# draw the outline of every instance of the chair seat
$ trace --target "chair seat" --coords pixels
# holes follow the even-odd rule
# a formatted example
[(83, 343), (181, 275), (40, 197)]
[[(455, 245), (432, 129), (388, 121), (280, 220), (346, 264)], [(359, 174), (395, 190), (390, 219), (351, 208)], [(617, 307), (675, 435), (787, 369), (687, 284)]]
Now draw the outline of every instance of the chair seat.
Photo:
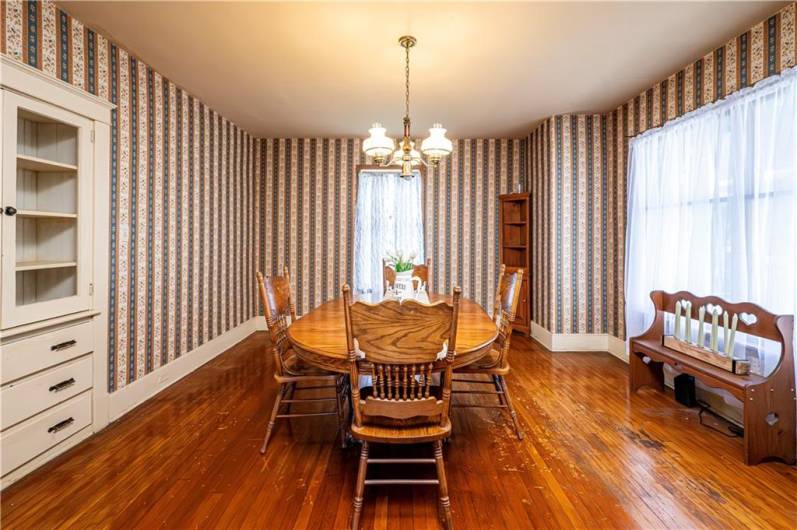
[(351, 431), (353, 438), (364, 441), (370, 442), (392, 444), (410, 444), (431, 442), (449, 437), (451, 432), (451, 422), (447, 420), (443, 425), (442, 423), (406, 426), (388, 426), (369, 424), (358, 427), (352, 424)]
[[(292, 350), (289, 350), (283, 360), (283, 366), (286, 377), (311, 377), (336, 379), (340, 375), (313, 366), (305, 362)], [(274, 378), (281, 379), (285, 379), (285, 377), (280, 378), (276, 373)]]
[(498, 364), (500, 357), (500, 351), (495, 349), (491, 349), (486, 356), (470, 365), (457, 369), (456, 373), (490, 374), (501, 375), (509, 374), (510, 368), (507, 360), (502, 364)]

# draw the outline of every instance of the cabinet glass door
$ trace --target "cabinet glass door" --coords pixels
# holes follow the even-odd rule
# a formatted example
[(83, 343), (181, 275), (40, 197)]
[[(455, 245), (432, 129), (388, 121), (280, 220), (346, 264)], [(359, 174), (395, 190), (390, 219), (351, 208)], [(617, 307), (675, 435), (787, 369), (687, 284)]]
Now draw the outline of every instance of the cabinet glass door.
[(4, 90), (3, 101), (2, 264), (2, 327), (6, 328), (84, 310), (90, 307), (89, 283), (91, 260), (91, 192), (90, 181), (92, 169), (91, 121), (62, 109)]

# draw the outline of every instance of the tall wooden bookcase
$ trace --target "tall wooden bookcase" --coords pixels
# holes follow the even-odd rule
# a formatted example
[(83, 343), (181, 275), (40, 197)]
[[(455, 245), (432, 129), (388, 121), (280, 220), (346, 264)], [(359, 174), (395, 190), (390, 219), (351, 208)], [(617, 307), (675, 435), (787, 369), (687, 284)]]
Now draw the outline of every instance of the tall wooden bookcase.
[(529, 284), (528, 280), (530, 275), (530, 224), (531, 220), (529, 192), (500, 195), (500, 230), (499, 234), (500, 256), (501, 263), (509, 267), (521, 267), (525, 268), (514, 328), (526, 334), (530, 334), (530, 321), (531, 317)]

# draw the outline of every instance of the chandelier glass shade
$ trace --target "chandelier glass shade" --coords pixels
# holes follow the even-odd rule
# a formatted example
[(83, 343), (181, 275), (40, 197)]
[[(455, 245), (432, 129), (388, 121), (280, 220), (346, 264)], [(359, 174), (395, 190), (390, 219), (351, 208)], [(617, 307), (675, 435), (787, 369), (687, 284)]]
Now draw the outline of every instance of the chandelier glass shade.
[(421, 151), (434, 162), (438, 162), (442, 157), (451, 153), (453, 149), (452, 141), (445, 137), (446, 129), (440, 124), (435, 124), (429, 130), (430, 136), (422, 141), (421, 147)]
[(395, 142), (386, 136), (386, 129), (379, 123), (374, 123), (371, 129), (369, 129), (370, 136), (364, 141), (362, 146), (365, 154), (374, 158), (375, 160), (384, 158), (392, 154), (395, 149)]
[[(392, 139), (386, 136), (386, 129), (379, 123), (374, 123), (369, 130), (370, 135), (363, 143), (362, 148), (364, 153), (372, 158), (376, 163), (386, 167), (396, 165), (401, 167), (401, 177), (410, 178), (414, 175), (413, 169), (421, 164), (430, 164), (436, 167), (442, 158), (450, 154), (453, 149), (453, 144), (445, 135), (447, 130), (438, 123), (434, 124), (429, 130), (430, 136), (421, 142), (420, 152), (415, 149), (415, 142), (411, 139), (409, 109), (409, 51), (417, 42), (413, 36), (404, 36), (399, 39), (399, 43), (405, 50), (405, 115), (403, 119), (404, 129), (403, 138), (398, 143), (398, 148)], [(422, 154), (428, 158), (428, 163), (423, 159)]]

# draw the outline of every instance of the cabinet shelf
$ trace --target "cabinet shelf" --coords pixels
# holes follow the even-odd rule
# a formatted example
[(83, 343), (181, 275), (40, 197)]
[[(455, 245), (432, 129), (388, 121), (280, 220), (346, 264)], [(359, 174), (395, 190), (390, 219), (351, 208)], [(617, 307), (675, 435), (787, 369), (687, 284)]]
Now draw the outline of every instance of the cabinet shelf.
[(31, 261), (17, 262), (15, 269), (17, 272), (50, 269), (74, 267), (78, 266), (76, 261), (64, 261), (42, 260), (40, 261)]
[(78, 214), (71, 213), (53, 212), (49, 211), (27, 210), (18, 210), (16, 215), (20, 217), (27, 218), (41, 218), (64, 219), (76, 219)]
[(530, 231), (532, 220), (529, 192), (500, 195), (499, 200), (499, 209), (500, 217), (499, 240), (500, 264), (510, 267), (516, 267), (525, 269), (523, 280), (519, 288), (520, 292), (513, 328), (525, 334), (530, 333), (531, 319), (532, 315), (530, 285), (531, 246), (532, 242)]
[(32, 156), (21, 154), (17, 154), (17, 159), (18, 167), (24, 169), (41, 172), (53, 172), (76, 171), (78, 167), (75, 165), (62, 163)]
[(2, 327), (9, 327), (84, 309), (90, 306), (87, 277), (91, 227), (87, 221), (91, 220), (89, 171), (93, 151), (90, 138), (91, 122), (80, 115), (37, 101), (3, 91), (4, 101), (4, 133), (15, 140), (16, 148), (7, 149), (4, 154), (16, 170), (3, 175), (3, 195), (15, 209), (13, 236), (3, 241), (3, 257), (11, 265), (3, 270), (3, 296)]

